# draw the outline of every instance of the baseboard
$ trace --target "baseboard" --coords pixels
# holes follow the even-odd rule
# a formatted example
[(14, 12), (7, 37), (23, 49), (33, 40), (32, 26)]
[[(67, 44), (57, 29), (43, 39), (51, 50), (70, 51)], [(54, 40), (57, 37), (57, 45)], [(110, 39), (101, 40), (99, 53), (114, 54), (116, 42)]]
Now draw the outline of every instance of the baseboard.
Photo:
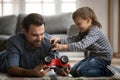
[(120, 58), (120, 53), (113, 53), (113, 58)]

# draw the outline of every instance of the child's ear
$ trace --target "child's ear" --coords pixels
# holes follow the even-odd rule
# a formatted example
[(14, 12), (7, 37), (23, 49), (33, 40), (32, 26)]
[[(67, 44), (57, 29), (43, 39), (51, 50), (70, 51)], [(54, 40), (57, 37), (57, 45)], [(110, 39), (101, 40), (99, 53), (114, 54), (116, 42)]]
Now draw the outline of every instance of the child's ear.
[(90, 26), (91, 25), (92, 21), (90, 17), (87, 18), (87, 22)]

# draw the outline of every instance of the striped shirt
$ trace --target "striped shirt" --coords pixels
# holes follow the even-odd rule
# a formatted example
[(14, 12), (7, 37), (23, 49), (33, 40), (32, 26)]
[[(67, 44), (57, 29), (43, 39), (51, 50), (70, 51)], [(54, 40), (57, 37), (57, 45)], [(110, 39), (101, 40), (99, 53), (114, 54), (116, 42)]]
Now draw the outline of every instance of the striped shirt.
[(66, 38), (60, 40), (61, 43), (64, 44), (68, 44), (69, 50), (72, 51), (78, 51), (85, 50), (90, 51), (90, 55), (96, 55), (101, 56), (105, 59), (111, 61), (112, 57), (112, 49), (109, 41), (105, 35), (101, 32), (99, 28), (94, 26), (95, 27), (92, 27), (89, 31), (83, 32), (79, 32), (79, 34)]

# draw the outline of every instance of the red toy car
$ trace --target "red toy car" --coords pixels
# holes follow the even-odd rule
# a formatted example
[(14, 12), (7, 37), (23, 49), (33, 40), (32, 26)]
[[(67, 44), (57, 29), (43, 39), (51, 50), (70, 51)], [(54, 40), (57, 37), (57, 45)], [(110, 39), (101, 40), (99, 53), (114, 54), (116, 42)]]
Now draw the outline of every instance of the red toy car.
[(65, 68), (69, 66), (71, 65), (69, 63), (68, 64), (69, 60), (67, 56), (61, 56), (61, 58), (51, 58), (50, 56), (46, 56), (44, 60), (46, 65), (48, 65), (51, 69), (56, 68)]

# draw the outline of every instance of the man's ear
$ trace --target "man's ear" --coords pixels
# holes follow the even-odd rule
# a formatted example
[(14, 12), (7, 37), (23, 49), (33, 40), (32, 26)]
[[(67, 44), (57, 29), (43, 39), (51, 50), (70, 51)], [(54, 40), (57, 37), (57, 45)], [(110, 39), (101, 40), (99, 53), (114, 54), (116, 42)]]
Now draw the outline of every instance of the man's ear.
[(25, 36), (27, 33), (27, 31), (23, 28), (22, 27), (22, 31)]

